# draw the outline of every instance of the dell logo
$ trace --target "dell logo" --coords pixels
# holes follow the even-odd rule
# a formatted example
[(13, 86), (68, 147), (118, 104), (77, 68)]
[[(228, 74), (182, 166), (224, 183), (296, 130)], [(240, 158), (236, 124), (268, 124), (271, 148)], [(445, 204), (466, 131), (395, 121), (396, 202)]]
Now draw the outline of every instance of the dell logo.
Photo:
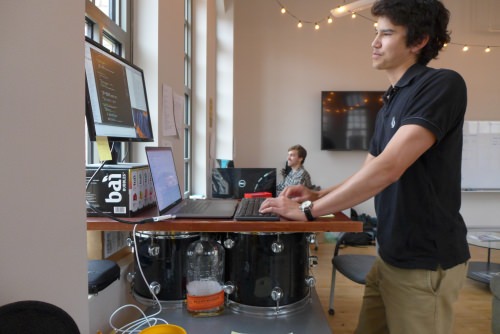
[(238, 185), (241, 189), (242, 188), (246, 187), (246, 181), (244, 180), (240, 180), (238, 181)]

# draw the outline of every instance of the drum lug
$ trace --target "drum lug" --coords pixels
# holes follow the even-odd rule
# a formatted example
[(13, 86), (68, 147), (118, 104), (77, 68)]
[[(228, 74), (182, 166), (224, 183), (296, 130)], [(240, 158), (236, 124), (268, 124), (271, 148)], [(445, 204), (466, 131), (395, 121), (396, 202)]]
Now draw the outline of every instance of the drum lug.
[(283, 296), (283, 290), (279, 287), (274, 287), (271, 292), (271, 297), (273, 301), (279, 301)]
[(127, 246), (132, 248), (134, 247), (134, 243), (132, 238), (130, 237), (129, 236), (126, 240), (126, 244)]
[(233, 282), (228, 281), (223, 285), (223, 289), (224, 291), (227, 295), (232, 294), (235, 290), (235, 286)]
[(315, 286), (316, 282), (316, 280), (313, 276), (309, 276), (305, 278), (305, 280), (306, 286), (311, 288)]
[(159, 255), (160, 251), (160, 249), (159, 245), (155, 244), (153, 244), (148, 247), (148, 254), (155, 257)]
[(158, 282), (154, 281), (150, 283), (149, 288), (151, 292), (155, 295), (157, 295), (159, 294), (161, 289), (161, 285)]
[(228, 239), (225, 239), (223, 243), (225, 248), (228, 249), (232, 249), (234, 247), (235, 243), (236, 242), (232, 239), (230, 238), (226, 238)]
[(279, 240), (275, 241), (271, 244), (271, 250), (275, 253), (279, 253), (283, 252), (284, 248), (284, 243)]
[(129, 272), (127, 275), (127, 280), (130, 284), (131, 283), (134, 281), (136, 273), (134, 272)]
[(316, 244), (316, 237), (317, 237), (315, 233), (312, 233), (308, 235), (306, 240), (310, 243), (308, 244)]
[(316, 256), (309, 256), (309, 266), (312, 267), (316, 267), (318, 264), (318, 257)]

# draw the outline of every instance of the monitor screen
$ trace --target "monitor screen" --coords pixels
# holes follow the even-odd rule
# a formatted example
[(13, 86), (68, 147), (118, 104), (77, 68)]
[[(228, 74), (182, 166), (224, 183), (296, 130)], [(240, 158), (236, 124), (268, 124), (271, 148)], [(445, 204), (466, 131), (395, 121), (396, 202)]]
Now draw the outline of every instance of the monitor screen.
[(87, 123), (90, 139), (95, 141), (97, 136), (108, 137), (108, 141), (142, 141), (149, 142), (154, 140), (153, 135), (145, 85), (144, 74), (141, 69), (122, 58), (110, 52), (87, 37), (85, 43), (85, 67), (86, 89), (86, 113)]
[(321, 150), (339, 150), (343, 151), (356, 150), (365, 151), (369, 149), (370, 141), (373, 135), (375, 123), (376, 115), (383, 105), (383, 91), (323, 91), (321, 95), (321, 101), (322, 105), (321, 114)]

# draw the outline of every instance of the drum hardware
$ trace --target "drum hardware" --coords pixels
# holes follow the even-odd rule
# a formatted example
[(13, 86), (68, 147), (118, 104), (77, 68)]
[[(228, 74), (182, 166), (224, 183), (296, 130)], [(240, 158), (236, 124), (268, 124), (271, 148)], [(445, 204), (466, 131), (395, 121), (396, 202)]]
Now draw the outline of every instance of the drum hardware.
[(127, 275), (127, 280), (129, 283), (133, 283), (133, 282), (135, 278), (135, 272), (129, 272)]
[(279, 307), (279, 299), (280, 301), (283, 297), (283, 290), (279, 287), (274, 287), (271, 292), (271, 299), (277, 302), (277, 307)]
[(226, 283), (227, 284), (223, 285), (223, 289), (227, 296), (231, 294), (235, 291), (235, 287), (234, 283), (230, 282), (226, 282)]
[(159, 294), (161, 290), (161, 286), (159, 282), (154, 281), (150, 283), (149, 286), (150, 291), (155, 295), (157, 295)]
[(126, 245), (131, 248), (132, 248), (132, 252), (133, 251), (134, 245), (133, 239), (130, 237), (129, 236), (126, 240)]
[(312, 233), (307, 236), (307, 240), (309, 243), (310, 244), (316, 244), (316, 234), (314, 233)]
[(306, 287), (307, 286), (311, 288), (314, 287), (316, 283), (316, 279), (312, 276), (307, 276), (305, 280)]
[(224, 240), (223, 244), (226, 249), (232, 249), (234, 247), (235, 243), (235, 241), (229, 237)]
[(280, 236), (281, 235), (277, 234), (277, 239), (271, 245), (271, 250), (275, 253), (280, 253), (284, 251), (284, 245), (282, 241), (280, 240)]
[(316, 267), (318, 264), (318, 257), (316, 256), (309, 256), (309, 267)]

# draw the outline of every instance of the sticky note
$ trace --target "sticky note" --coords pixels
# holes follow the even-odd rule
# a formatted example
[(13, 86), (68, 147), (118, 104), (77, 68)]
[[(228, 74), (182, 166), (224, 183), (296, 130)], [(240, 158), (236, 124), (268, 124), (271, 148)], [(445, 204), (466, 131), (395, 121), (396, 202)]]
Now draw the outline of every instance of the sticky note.
[(96, 141), (99, 158), (100, 161), (107, 161), (112, 160), (111, 150), (110, 149), (108, 141), (108, 138), (104, 136), (96, 136)]

